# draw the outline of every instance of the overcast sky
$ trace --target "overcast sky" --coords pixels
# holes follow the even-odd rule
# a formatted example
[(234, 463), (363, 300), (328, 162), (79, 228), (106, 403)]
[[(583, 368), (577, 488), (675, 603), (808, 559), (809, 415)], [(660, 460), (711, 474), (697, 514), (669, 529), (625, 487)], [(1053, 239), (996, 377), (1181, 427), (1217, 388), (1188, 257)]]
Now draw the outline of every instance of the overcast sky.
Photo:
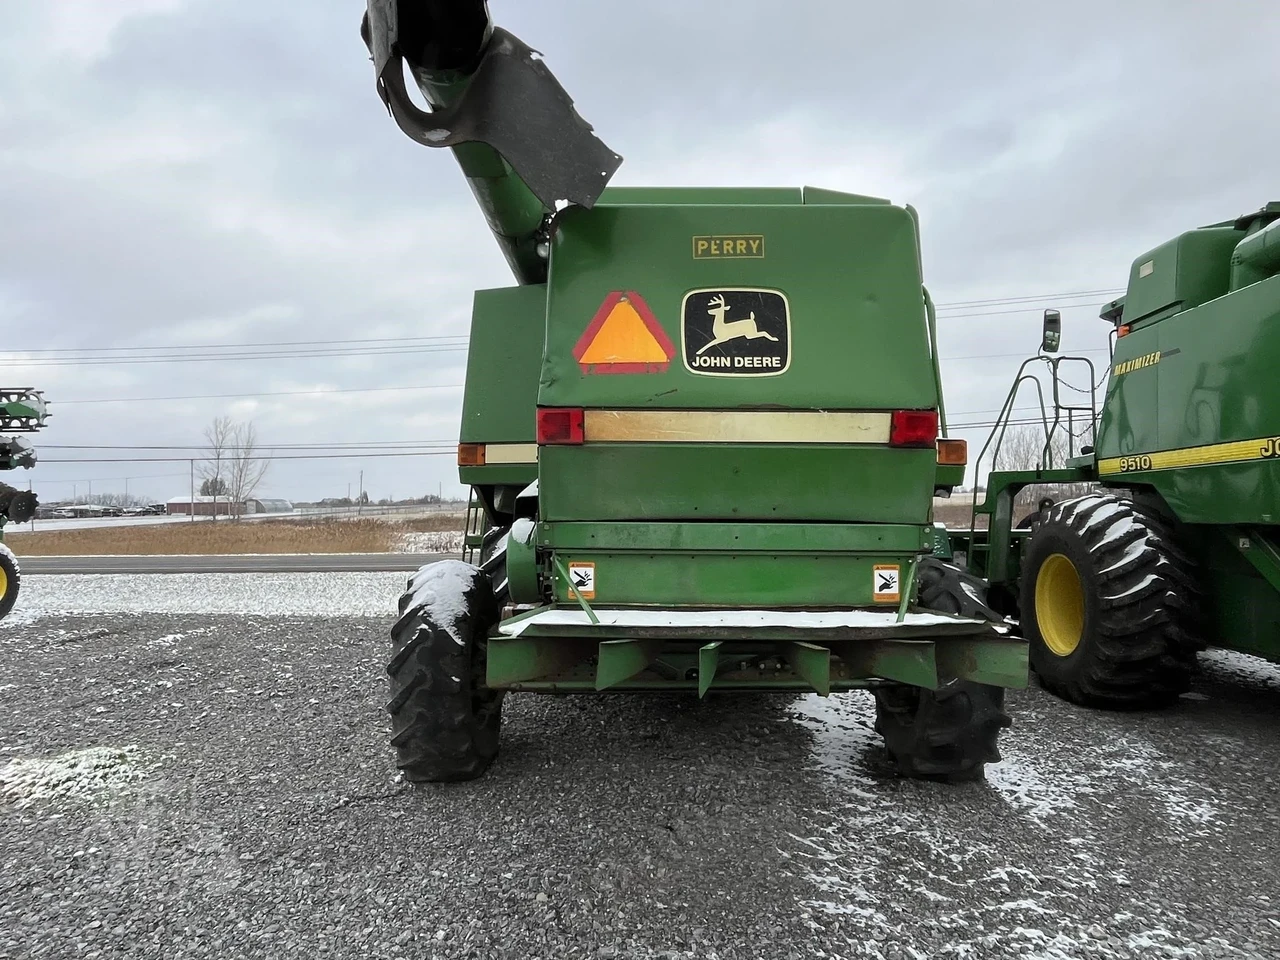
[[(218, 414), (253, 420), (267, 444), (456, 441), (465, 353), (457, 350), (259, 361), (39, 364), (17, 351), (466, 335), (471, 290), (510, 283), (505, 265), (449, 155), (413, 145), (384, 113), (359, 33), (359, 0), (8, 0), (0, 53), (0, 383), (44, 388), (55, 415), (37, 439), (44, 463), (4, 479), (33, 484), (47, 503), (87, 487), (167, 497), (186, 493), (186, 463), (50, 463), (68, 458), (188, 456), (184, 451), (75, 449), (86, 444), (199, 446), (203, 427)], [(1184, 229), (1245, 213), (1280, 195), (1277, 181), (1280, 20), (1273, 1), (931, 2), (490, 0), (495, 19), (540, 51), (602, 138), (626, 158), (614, 184), (815, 185), (908, 201), (922, 213), (926, 281), (939, 304), (1120, 289), (1135, 256)], [(1042, 306), (1063, 306), (1066, 349), (1091, 349), (1105, 367), (1106, 325), (1096, 317), (1108, 294), (1007, 306), (943, 309), (940, 333), (947, 401), (953, 421), (983, 421), (1000, 404), (1020, 355), (1036, 348)], [(371, 497), (461, 491), (452, 456), (276, 461), (263, 493), (299, 499), (345, 495), (362, 468)], [(266, 393), (291, 395), (112, 403), (116, 399)]]

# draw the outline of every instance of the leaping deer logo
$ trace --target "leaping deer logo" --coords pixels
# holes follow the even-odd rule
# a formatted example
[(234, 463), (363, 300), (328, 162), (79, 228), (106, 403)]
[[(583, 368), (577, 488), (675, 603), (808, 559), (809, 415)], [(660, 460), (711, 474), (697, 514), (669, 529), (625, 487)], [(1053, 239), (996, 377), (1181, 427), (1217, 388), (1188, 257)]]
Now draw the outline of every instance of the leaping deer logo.
[(725, 320), (728, 309), (724, 295), (718, 294), (708, 301), (708, 314), (714, 318), (712, 327), (713, 339), (697, 351), (695, 355), (700, 355), (712, 347), (738, 339), (751, 339), (765, 338), (773, 342), (778, 342), (778, 338), (767, 332), (758, 329), (754, 311), (745, 319), (731, 321)]

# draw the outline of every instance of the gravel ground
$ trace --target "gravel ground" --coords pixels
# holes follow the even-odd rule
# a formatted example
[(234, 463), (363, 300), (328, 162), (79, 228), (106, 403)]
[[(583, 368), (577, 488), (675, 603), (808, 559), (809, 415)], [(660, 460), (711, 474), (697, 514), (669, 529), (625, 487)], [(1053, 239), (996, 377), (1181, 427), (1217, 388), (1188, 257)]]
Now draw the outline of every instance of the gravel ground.
[[(987, 783), (950, 787), (894, 779), (882, 759), (866, 694), (821, 698), (509, 697), (502, 756), (481, 782), (412, 788), (398, 781), (385, 742), (381, 661), (398, 574), (329, 575), (324, 597), (305, 576), (248, 592), (236, 577), (142, 578), (167, 612), (56, 614), (59, 596), (83, 611), (105, 578), (31, 577), (36, 611), (0, 625), (0, 957), (253, 957), (978, 958), (1278, 957), (1280, 950), (1278, 783), (1280, 779), (1280, 670), (1242, 656), (1210, 654), (1195, 692), (1165, 714), (1087, 714), (1032, 689), (1011, 698), (1015, 721)], [(364, 617), (329, 617), (357, 589), (382, 590)], [(244, 592), (249, 615), (190, 611), (222, 611)]]

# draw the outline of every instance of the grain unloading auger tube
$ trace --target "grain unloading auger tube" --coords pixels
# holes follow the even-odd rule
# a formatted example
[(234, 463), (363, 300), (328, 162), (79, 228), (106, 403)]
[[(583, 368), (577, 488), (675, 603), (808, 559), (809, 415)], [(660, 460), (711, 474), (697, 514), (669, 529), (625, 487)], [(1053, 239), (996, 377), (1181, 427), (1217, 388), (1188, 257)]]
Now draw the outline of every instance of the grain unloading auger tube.
[[(374, 61), (378, 92), (402, 132), (424, 146), (452, 148), (508, 262), (521, 282), (535, 283), (545, 279), (548, 220), (567, 203), (591, 208), (623, 160), (604, 144), (578, 114), (571, 99), (535, 50), (491, 22), (484, 0), (370, 0), (360, 31)], [(406, 63), (432, 109), (424, 112), (411, 100), (405, 85), (404, 70)]]

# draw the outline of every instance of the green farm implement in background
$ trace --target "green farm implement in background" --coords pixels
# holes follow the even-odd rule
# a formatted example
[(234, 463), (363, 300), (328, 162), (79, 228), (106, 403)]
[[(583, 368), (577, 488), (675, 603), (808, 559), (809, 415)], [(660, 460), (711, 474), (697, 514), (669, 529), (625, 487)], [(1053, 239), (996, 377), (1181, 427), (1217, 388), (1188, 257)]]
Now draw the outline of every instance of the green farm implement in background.
[[(1029, 366), (1043, 362), (1052, 384), (1052, 410), (1042, 405), (1046, 453), (1038, 470), (993, 472), (977, 514), (990, 518), (990, 531), (954, 535), (954, 546), (966, 553), (971, 572), (989, 579), (994, 603), (1006, 614), (1019, 616), (1034, 670), (1046, 688), (1076, 703), (1109, 707), (1154, 706), (1169, 703), (1188, 688), (1198, 651), (1213, 645), (1280, 661), (1280, 393), (1273, 364), (1280, 363), (1280, 203), (1270, 203), (1254, 213), (1184, 233), (1134, 260), (1125, 296), (1105, 306), (1100, 316), (1113, 325), (1111, 361), (1100, 416), (1095, 415), (1090, 362), (1057, 355), (1060, 320), (1048, 310), (1041, 355), (1023, 365), (993, 437), (997, 445)], [(1028, 486), (1046, 483), (1090, 484), (1091, 492), (1044, 507), (1026, 529), (1012, 529), (1014, 498)], [(1057, 430), (1086, 440), (1059, 465), (1049, 456)], [(1072, 364), (1081, 370), (1070, 393), (1065, 369)]]
[[(31, 433), (42, 428), (48, 415), (42, 393), (30, 388), (0, 388), (0, 470), (29, 469), (36, 464), (36, 453), (30, 442), (21, 436), (8, 434)], [(20, 523), (33, 518), (38, 501), (35, 494), (0, 482), (0, 617), (7, 615), (15, 604), (20, 586), (20, 570), (14, 554), (2, 543), (5, 524), (11, 521)]]
[[(496, 755), (503, 697), (509, 692), (687, 691), (694, 696), (739, 691), (832, 692), (871, 687), (889, 756), (903, 775), (958, 780), (982, 777), (1007, 719), (1003, 689), (1027, 684), (1027, 647), (984, 599), (985, 585), (942, 558), (948, 542), (932, 521), (932, 498), (964, 481), (965, 442), (946, 439), (932, 304), (923, 285), (916, 211), (881, 199), (815, 188), (677, 188), (607, 187), (622, 160), (597, 138), (539, 55), (490, 22), (484, 1), (371, 3), (361, 31), (374, 61), (379, 95), (401, 129), (421, 145), (451, 147), (518, 283), (475, 293), (459, 449), (460, 478), (474, 491), (467, 560), (433, 563), (415, 573), (400, 600), (389, 665), (392, 741), (405, 777), (423, 782), (480, 776)], [(431, 111), (417, 107), (405, 88), (406, 63)]]

